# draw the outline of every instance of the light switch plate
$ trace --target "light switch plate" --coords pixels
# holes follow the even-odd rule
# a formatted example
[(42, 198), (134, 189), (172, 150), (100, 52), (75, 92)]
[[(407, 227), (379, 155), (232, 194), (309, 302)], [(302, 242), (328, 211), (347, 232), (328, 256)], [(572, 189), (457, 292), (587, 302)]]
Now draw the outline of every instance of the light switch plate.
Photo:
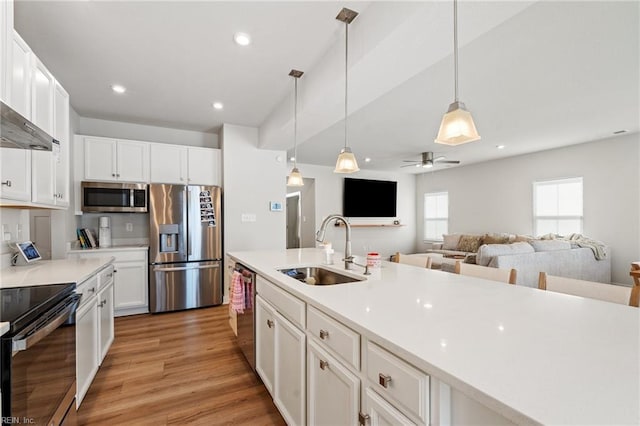
[(271, 201), (273, 202), (270, 202), (270, 211), (283, 211), (283, 208), (282, 204), (283, 203)]

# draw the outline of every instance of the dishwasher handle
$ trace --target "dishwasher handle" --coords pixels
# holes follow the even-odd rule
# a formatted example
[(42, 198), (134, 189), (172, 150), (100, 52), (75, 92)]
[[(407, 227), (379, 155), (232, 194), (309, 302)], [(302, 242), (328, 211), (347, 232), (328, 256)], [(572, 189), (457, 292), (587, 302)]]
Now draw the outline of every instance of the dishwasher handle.
[(188, 267), (155, 267), (153, 268), (153, 272), (171, 272), (191, 270), (206, 269), (218, 268), (221, 266), (218, 264), (213, 264), (209, 265), (203, 265)]
[(14, 356), (18, 352), (29, 349), (51, 333), (70, 318), (76, 309), (81, 296), (76, 294), (70, 296), (50, 310), (42, 319), (26, 330), (12, 339), (12, 351)]

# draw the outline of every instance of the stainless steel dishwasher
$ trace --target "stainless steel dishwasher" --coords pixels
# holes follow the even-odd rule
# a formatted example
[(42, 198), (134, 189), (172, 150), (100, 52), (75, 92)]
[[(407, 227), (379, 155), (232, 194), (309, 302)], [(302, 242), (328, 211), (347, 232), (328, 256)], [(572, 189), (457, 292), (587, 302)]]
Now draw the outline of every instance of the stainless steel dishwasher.
[(256, 361), (255, 356), (255, 298), (256, 292), (255, 288), (256, 280), (256, 274), (252, 271), (240, 263), (236, 263), (234, 270), (241, 274), (243, 283), (245, 300), (243, 313), (237, 313), (237, 335), (238, 343), (245, 357), (251, 366), (255, 372)]

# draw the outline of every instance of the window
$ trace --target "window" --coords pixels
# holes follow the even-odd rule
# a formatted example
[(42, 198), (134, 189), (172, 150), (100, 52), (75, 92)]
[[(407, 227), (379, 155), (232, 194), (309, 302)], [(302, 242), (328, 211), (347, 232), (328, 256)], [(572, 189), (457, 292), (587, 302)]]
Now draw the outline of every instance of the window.
[(542, 235), (550, 233), (565, 235), (582, 232), (583, 222), (583, 178), (571, 178), (567, 179), (548, 181), (534, 182), (533, 186), (534, 206), (534, 235)]
[(448, 192), (439, 192), (437, 193), (426, 193), (424, 196), (424, 240), (441, 241), (442, 239), (442, 235), (448, 233)]

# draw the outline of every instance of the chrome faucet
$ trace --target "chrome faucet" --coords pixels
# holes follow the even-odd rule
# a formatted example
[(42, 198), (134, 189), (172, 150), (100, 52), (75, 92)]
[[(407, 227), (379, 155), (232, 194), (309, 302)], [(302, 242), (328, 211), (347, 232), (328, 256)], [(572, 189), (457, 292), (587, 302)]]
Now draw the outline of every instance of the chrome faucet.
[(319, 229), (316, 234), (316, 241), (320, 242), (324, 242), (325, 235), (326, 229), (328, 225), (332, 220), (341, 221), (343, 222), (346, 228), (345, 250), (344, 251), (345, 259), (344, 257), (345, 266), (345, 270), (350, 270), (353, 262), (353, 257), (351, 253), (351, 229), (350, 225), (345, 217), (337, 214), (332, 214), (324, 219)]

